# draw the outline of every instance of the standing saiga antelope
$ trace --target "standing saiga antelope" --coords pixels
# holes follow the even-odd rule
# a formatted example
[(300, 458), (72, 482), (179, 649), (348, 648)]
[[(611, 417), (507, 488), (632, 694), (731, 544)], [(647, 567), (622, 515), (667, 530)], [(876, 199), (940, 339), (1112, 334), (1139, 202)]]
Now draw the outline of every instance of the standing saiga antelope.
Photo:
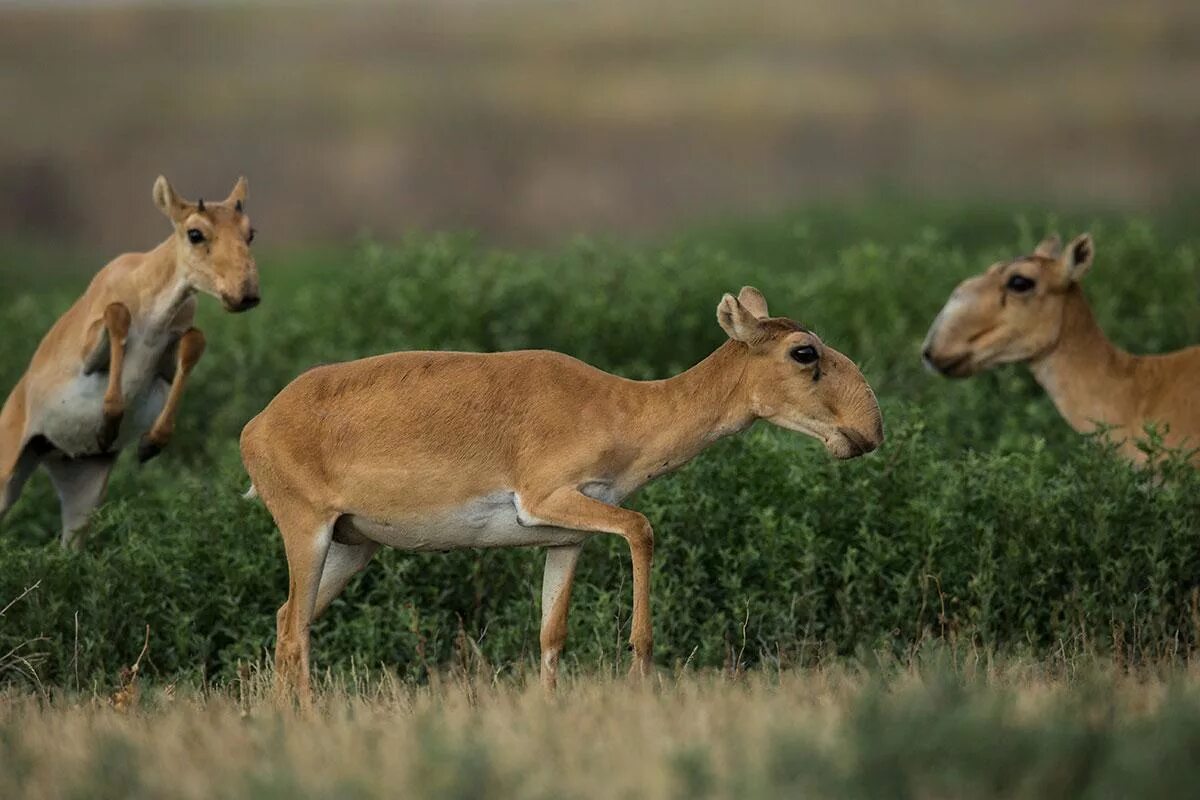
[(1061, 415), (1077, 432), (1090, 432), (1103, 424), (1124, 456), (1140, 465), (1147, 456), (1136, 444), (1148, 422), (1168, 425), (1165, 444), (1171, 448), (1200, 446), (1200, 346), (1161, 355), (1131, 355), (1111, 344), (1094, 318), (1079, 283), (1093, 263), (1094, 247), (1091, 237), (1083, 233), (1063, 248), (1057, 235), (1042, 241), (1032, 254), (992, 265), (986, 272), (959, 284), (934, 322), (924, 343), (923, 358), (929, 366), (948, 377), (963, 378), (1003, 363), (1028, 362), (1036, 380), (1050, 396)]
[(241, 452), (252, 483), (248, 496), (260, 495), (283, 535), (289, 570), (289, 597), (277, 614), (276, 671), (280, 687), (294, 687), (303, 705), (311, 705), (309, 627), (382, 545), (410, 551), (492, 547), (547, 546), (542, 593), (541, 680), (547, 690), (554, 687), (559, 655), (566, 637), (569, 596), (582, 542), (593, 534), (617, 534), (629, 543), (633, 566), (632, 675), (648, 673), (652, 659), (650, 580), (654, 536), (646, 517), (619, 504), (645, 483), (684, 464), (714, 442), (761, 419), (818, 438), (835, 457), (851, 458), (876, 449), (883, 440), (882, 417), (871, 388), (851, 360), (790, 319), (769, 317), (764, 297), (749, 286), (736, 297), (724, 295), (716, 315), (730, 339), (702, 362), (672, 379), (640, 382), (613, 376), (560, 353), (544, 351), (494, 353), (404, 352), (314, 368), (291, 382), (241, 433)]
[(171, 438), (185, 382), (205, 349), (204, 335), (193, 326), (197, 290), (219, 297), (228, 311), (242, 312), (259, 304), (258, 273), (249, 246), (255, 234), (243, 207), (247, 194), (247, 181), (241, 177), (223, 203), (185, 202), (160, 175), (153, 186), (153, 201), (174, 225), (171, 235), (151, 252), (122, 254), (98, 272), (86, 291), (44, 336), (26, 372), (8, 397), (0, 417), (0, 519), (16, 501), (26, 480), (39, 464), (47, 471), (60, 499), (63, 547), (78, 546), (91, 513), (101, 502), (119, 450), (142, 433), (137, 455), (142, 462), (158, 454)]

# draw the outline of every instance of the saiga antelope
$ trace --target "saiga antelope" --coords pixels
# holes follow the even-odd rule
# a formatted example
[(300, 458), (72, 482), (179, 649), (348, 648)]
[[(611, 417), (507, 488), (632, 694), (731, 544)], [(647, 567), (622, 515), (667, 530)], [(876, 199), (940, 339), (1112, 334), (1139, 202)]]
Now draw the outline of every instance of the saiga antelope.
[(247, 196), (247, 181), (241, 177), (223, 203), (186, 202), (161, 175), (153, 186), (153, 201), (172, 222), (172, 234), (151, 252), (122, 254), (98, 272), (86, 291), (44, 336), (26, 372), (8, 397), (0, 417), (0, 519), (16, 501), (26, 480), (40, 463), (46, 469), (60, 499), (63, 547), (78, 546), (91, 512), (101, 502), (119, 450), (142, 433), (137, 456), (143, 462), (156, 455), (170, 440), (185, 383), (205, 348), (204, 335), (193, 326), (197, 290), (220, 298), (228, 311), (242, 312), (259, 304), (259, 277), (249, 246), (255, 234), (243, 206)]
[(698, 365), (671, 379), (641, 382), (610, 375), (565, 355), (544, 350), (498, 353), (404, 352), (314, 368), (295, 379), (242, 431), (241, 452), (252, 483), (283, 535), (289, 570), (289, 594), (277, 617), (276, 669), (280, 687), (292, 686), (309, 706), (309, 627), (382, 544), (411, 551), (488, 547), (547, 546), (543, 581), (540, 667), (543, 686), (552, 689), (566, 632), (569, 597), (582, 542), (592, 534), (614, 534), (627, 540), (633, 563), (632, 674), (648, 673), (652, 657), (650, 576), (654, 537), (646, 517), (619, 504), (643, 484), (682, 465), (718, 439), (761, 419), (818, 438), (835, 457), (851, 458), (876, 449), (883, 440), (882, 418), (873, 392), (853, 362), (790, 319), (769, 317), (764, 297), (750, 286), (720, 300), (716, 317), (730, 339)]
[(1200, 446), (1200, 346), (1161, 355), (1131, 355), (1111, 344), (1094, 318), (1079, 282), (1093, 264), (1094, 246), (1090, 235), (1082, 234), (1062, 248), (1057, 235), (1042, 241), (1032, 254), (992, 265), (986, 272), (959, 284), (934, 322), (923, 345), (924, 362), (942, 374), (956, 378), (967, 377), (1001, 363), (1026, 362), (1063, 417), (1077, 432), (1092, 432), (1102, 423), (1124, 456), (1139, 464), (1147, 457), (1136, 443), (1148, 422), (1168, 425), (1165, 444), (1171, 448)]

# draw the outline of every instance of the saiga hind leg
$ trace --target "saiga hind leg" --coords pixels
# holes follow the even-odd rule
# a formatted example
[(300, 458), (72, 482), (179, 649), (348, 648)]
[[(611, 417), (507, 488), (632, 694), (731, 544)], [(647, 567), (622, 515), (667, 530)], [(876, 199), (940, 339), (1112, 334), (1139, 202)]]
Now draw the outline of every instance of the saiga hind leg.
[(310, 673), (310, 626), (314, 616), (322, 576), (332, 540), (334, 518), (296, 502), (285, 503), (279, 498), (268, 505), (284, 540), (289, 573), (289, 597), (277, 613), (276, 674), (276, 696), (280, 703), (286, 702), (293, 691), (297, 695), (302, 709), (308, 712), (313, 707)]
[(59, 497), (62, 521), (61, 544), (66, 549), (79, 549), (84, 541), (81, 534), (87, 526), (92, 513), (103, 501), (111, 472), (116, 460), (116, 454), (103, 454), (74, 458), (56, 452), (46, 457), (43, 462)]
[(7, 399), (0, 413), (0, 520), (17, 501), (24, 485), (43, 457), (51, 448), (42, 436), (28, 437), (26, 433), (25, 382), (23, 377)]
[(338, 540), (338, 532), (335, 525), (333, 538), (323, 567), (312, 617), (315, 621), (321, 617), (333, 601), (345, 588), (352, 577), (363, 570), (380, 547), (378, 543), (368, 540), (348, 542)]
[(123, 364), (131, 318), (128, 308), (123, 303), (112, 303), (106, 307), (102, 320), (94, 323), (84, 350), (83, 361), (84, 375), (100, 371), (107, 365), (109, 376), (103, 403), (104, 427), (98, 439), (100, 451), (106, 453), (117, 439), (125, 409), (122, 386)]
[(143, 436), (138, 448), (138, 460), (143, 463), (158, 455), (168, 442), (173, 434), (175, 420), (186, 383), (193, 369), (203, 354), (206, 346), (205, 337), (199, 329), (192, 328), (183, 334), (175, 346), (173, 362), (164, 365), (159, 375), (170, 381), (170, 389), (163, 407), (149, 432)]
[(558, 662), (567, 634), (567, 623), (570, 600), (576, 566), (583, 545), (569, 545), (547, 548), (542, 591), (542, 617), (540, 639), (541, 658), (540, 667), (540, 677), (543, 690), (552, 691), (556, 688)]
[(25, 484), (45, 455), (54, 449), (41, 435), (31, 439), (21, 450), (16, 461), (6, 475), (0, 475), (0, 520), (2, 520), (8, 511), (17, 501)]

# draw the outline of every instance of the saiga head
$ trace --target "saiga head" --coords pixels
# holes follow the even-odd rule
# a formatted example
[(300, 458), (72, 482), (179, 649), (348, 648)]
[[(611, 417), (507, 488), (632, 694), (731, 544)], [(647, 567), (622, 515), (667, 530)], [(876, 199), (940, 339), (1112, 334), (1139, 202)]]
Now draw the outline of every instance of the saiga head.
[(983, 274), (965, 280), (956, 288), (930, 328), (923, 347), (923, 357), (927, 366), (949, 377), (967, 377), (999, 364), (1026, 361), (1037, 358), (1054, 347), (1060, 335), (1066, 298), (1093, 264), (1094, 246), (1089, 234), (1081, 234), (1063, 250), (1058, 236), (1048, 237), (1029, 255), (991, 265)]
[(744, 287), (736, 298), (729, 293), (724, 296), (717, 309), (718, 322), (731, 338), (748, 346), (748, 364), (743, 384), (748, 388), (751, 410), (756, 416), (779, 426), (820, 439), (831, 454), (839, 458), (852, 458), (879, 448), (884, 437), (881, 413), (872, 390), (855, 364), (841, 353), (827, 346), (813, 333), (790, 319), (770, 317), (764, 296), (754, 287)]
[(250, 247), (255, 232), (244, 209), (248, 188), (246, 178), (239, 178), (229, 196), (222, 202), (207, 202), (202, 199), (195, 203), (184, 200), (177, 195), (165, 177), (159, 176), (153, 187), (154, 203), (173, 222), (178, 259), (190, 284), (197, 289), (220, 299), (227, 311), (240, 312), (255, 307), (260, 301), (258, 273)]

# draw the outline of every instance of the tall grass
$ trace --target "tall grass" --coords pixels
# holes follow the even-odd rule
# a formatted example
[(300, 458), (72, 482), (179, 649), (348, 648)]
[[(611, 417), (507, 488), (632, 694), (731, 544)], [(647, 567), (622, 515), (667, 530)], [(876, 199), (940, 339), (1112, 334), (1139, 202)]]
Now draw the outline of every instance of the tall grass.
[(117, 714), (103, 697), (65, 694), (48, 701), (0, 696), (0, 795), (7, 797), (491, 798), (496, 797), (772, 798), (801, 796), (840, 798), (1178, 797), (1190, 794), (1195, 784), (1200, 708), (1194, 673), (1125, 672), (1093, 664), (1073, 674), (1068, 663), (953, 661), (936, 651), (904, 664), (885, 659), (870, 670), (833, 665), (740, 678), (711, 673), (664, 675), (654, 687), (632, 687), (622, 681), (571, 680), (554, 700), (543, 697), (533, 681), (493, 680), (453, 671), (420, 688), (383, 674), (349, 673), (320, 687), (318, 717), (309, 719), (278, 712), (269, 700), (269, 675), (249, 671), (219, 691), (158, 688)]
[[(901, 655), (934, 638), (954, 647), (1042, 654), (1081, 649), (1131, 661), (1182, 657), (1198, 643), (1200, 477), (1169, 463), (1164, 474), (1134, 471), (1100, 443), (1073, 435), (1023, 369), (1010, 367), (966, 382), (947, 382), (924, 373), (917, 354), (926, 327), (956, 281), (996, 260), (1032, 248), (1045, 223), (998, 213), (882, 208), (867, 214), (818, 213), (698, 232), (661, 246), (634, 248), (584, 241), (552, 253), (501, 253), (455, 237), (414, 238), (392, 246), (366, 242), (342, 253), (262, 259), (264, 305), (247, 315), (229, 316), (202, 299), (200, 321), (211, 343), (185, 399), (176, 439), (164, 455), (144, 468), (123, 460), (84, 553), (62, 553), (53, 543), (58, 511), (47, 481), (37, 478), (0, 528), (0, 606), (40, 583), (0, 619), (0, 654), (27, 645), (41, 683), (81, 689), (108, 683), (137, 656), (148, 624), (154, 641), (145, 672), (160, 681), (226, 681), (272, 646), (275, 611), (287, 591), (283, 550), (265, 509), (238, 497), (247, 484), (235, 447), (240, 427), (298, 372), (314, 364), (409, 348), (554, 348), (633, 378), (662, 377), (695, 363), (721, 342), (714, 309), (723, 292), (751, 283), (763, 290), (774, 313), (796, 317), (860, 363), (883, 405), (889, 441), (878, 454), (834, 464), (814, 442), (764, 425), (715, 446), (682, 471), (653, 484), (632, 500), (657, 528), (654, 598), (657, 660), (663, 667), (788, 665), (878, 649)], [(420, 555), (383, 552), (314, 629), (317, 668), (386, 663), (407, 677), (423, 677), (448, 663), (461, 634), (501, 671), (519, 671), (535, 660), (541, 556), (533, 550)], [(1137, 351), (1158, 351), (1200, 340), (1200, 317), (1194, 313), (1198, 241), (1188, 233), (1106, 218), (1062, 223), (1064, 233), (1091, 226), (1099, 253), (1086, 287), (1101, 322), (1118, 343)], [(573, 604), (567, 663), (607, 671), (623, 658), (630, 608), (627, 551), (602, 536), (587, 545)], [(0, 327), (9, 335), (0, 356), (0, 386), (13, 384), (43, 332), (83, 286), (75, 280), (38, 293), (22, 290), (15, 261), (0, 269), (12, 291), (0, 303)], [(28, 669), (9, 669), (0, 680), (32, 682)]]

